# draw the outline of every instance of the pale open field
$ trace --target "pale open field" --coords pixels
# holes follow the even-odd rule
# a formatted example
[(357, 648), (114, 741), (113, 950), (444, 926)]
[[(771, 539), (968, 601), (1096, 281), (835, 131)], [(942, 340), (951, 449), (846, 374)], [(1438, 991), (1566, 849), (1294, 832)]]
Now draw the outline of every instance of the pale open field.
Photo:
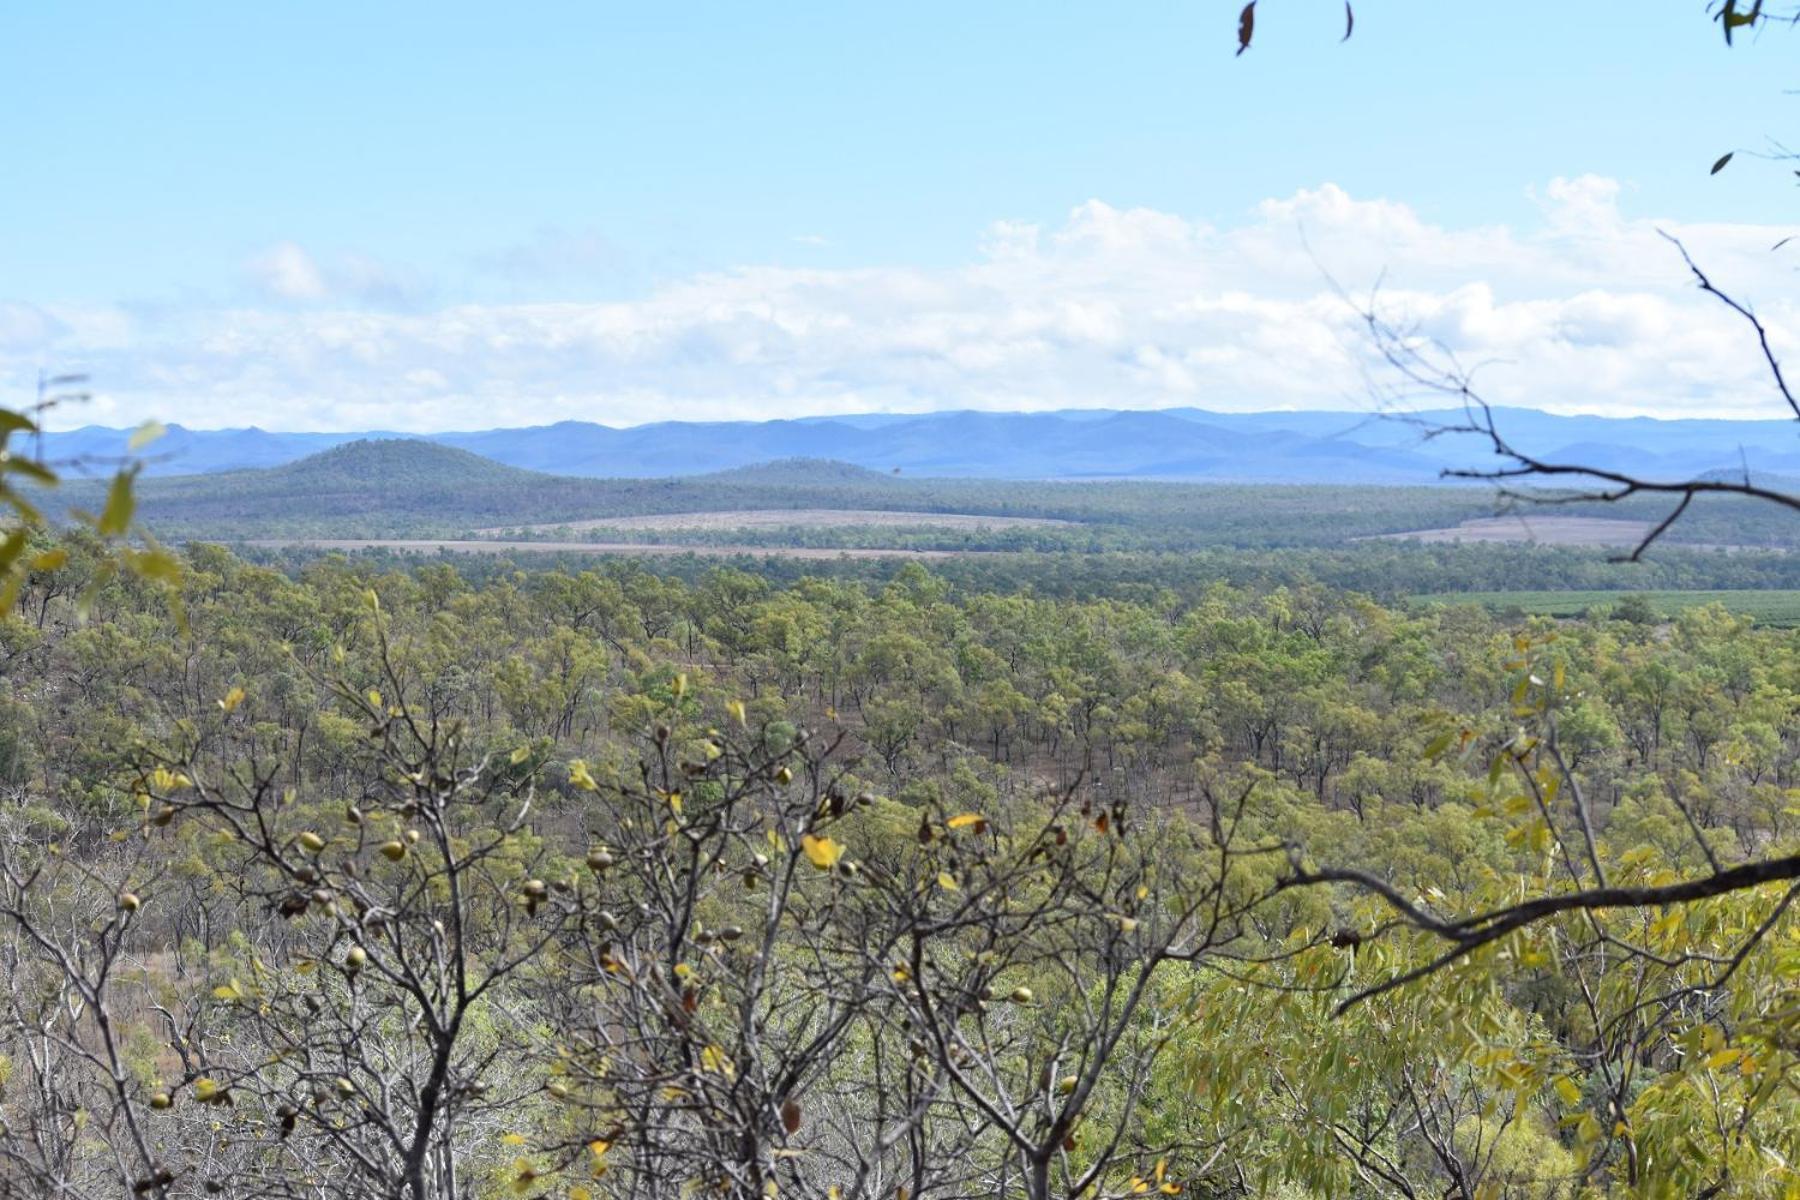
[(773, 509), (694, 512), (595, 518), (563, 522), (493, 527), (476, 531), (484, 535), (498, 535), (513, 531), (532, 532), (574, 531), (598, 528), (629, 530), (707, 530), (768, 528), (872, 526), (887, 527), (923, 527), (962, 531), (982, 529), (1070, 526), (1077, 523), (1058, 519), (910, 511), (834, 509)]
[(836, 559), (905, 558), (928, 559), (962, 556), (985, 552), (886, 548), (789, 547), (737, 545), (691, 545), (519, 540), (429, 539), (280, 538), (247, 540), (246, 545), (264, 548), (304, 548), (347, 551), (382, 549), (406, 552), (494, 554), (526, 552), (666, 556), (689, 554), (718, 557), (747, 556), (810, 559)]
[(1650, 531), (1650, 525), (1644, 522), (1601, 518), (1517, 514), (1501, 517), (1471, 519), (1453, 527), (1377, 535), (1371, 540), (1405, 540), (1440, 543), (1444, 542), (1533, 543), (1548, 545), (1605, 547), (1636, 545)]

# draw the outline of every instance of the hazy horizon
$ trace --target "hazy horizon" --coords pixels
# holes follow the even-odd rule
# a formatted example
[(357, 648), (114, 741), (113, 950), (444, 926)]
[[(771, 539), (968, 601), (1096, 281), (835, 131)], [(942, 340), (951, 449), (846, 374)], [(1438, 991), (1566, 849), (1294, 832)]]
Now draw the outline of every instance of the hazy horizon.
[[(934, 409), (817, 413), (712, 420), (669, 417), (631, 422), (611, 422), (572, 417), (513, 425), (494, 425), (433, 429), (382, 428), (324, 429), (251, 424), (204, 425), (187, 422), (157, 422), (167, 428), (199, 433), (265, 433), (275, 435), (356, 435), (403, 438), (429, 438), (449, 435), (546, 429), (561, 425), (591, 425), (618, 432), (665, 424), (744, 424), (899, 421), (964, 414), (987, 416), (1102, 416), (1133, 413), (1154, 414), (1194, 412), (1225, 417), (1273, 417), (1285, 415), (1341, 418), (1360, 423), (1445, 412), (1447, 408), (1424, 406), (1401, 413), (1349, 408), (1276, 408), (1212, 409), (1201, 403), (1132, 408), (1098, 405), (1023, 409), (938, 408)], [(1644, 420), (1665, 424), (1708, 422), (1789, 427), (1793, 421), (1776, 413), (1760, 416), (1625, 414), (1581, 411), (1561, 412), (1525, 404), (1495, 405), (1495, 413), (1520, 412), (1573, 420), (1588, 418), (1610, 421)], [(60, 424), (53, 421), (46, 424), (47, 435), (100, 431), (129, 435), (142, 425), (109, 425), (94, 421)]]

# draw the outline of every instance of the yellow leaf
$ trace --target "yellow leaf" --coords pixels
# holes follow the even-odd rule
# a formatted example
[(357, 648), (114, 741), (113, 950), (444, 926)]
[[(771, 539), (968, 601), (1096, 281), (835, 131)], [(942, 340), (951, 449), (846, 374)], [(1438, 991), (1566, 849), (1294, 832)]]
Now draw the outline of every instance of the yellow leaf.
[(514, 1146), (525, 1144), (526, 1138), (521, 1134), (513, 1132), (503, 1136), (501, 1140), (503, 1144)]
[(959, 884), (951, 873), (945, 871), (938, 873), (937, 882), (940, 888), (947, 891), (959, 891)]
[(747, 727), (747, 714), (745, 706), (741, 700), (733, 699), (727, 703), (726, 708), (728, 715), (741, 727)]
[(951, 817), (947, 822), (947, 828), (954, 830), (966, 827), (984, 824), (985, 818), (979, 813), (968, 812)]
[(703, 1070), (730, 1078), (735, 1075), (734, 1067), (722, 1047), (715, 1044), (704, 1047), (701, 1053), (701, 1065)]
[(509, 757), (511, 764), (516, 765), (523, 763), (530, 757), (531, 750), (529, 745), (521, 745), (511, 752)]
[(1565, 1076), (1557, 1079), (1554, 1084), (1555, 1090), (1564, 1103), (1571, 1106), (1578, 1104), (1581, 1099), (1581, 1092), (1574, 1080)]
[(158, 768), (152, 773), (151, 780), (154, 790), (165, 793), (183, 790), (192, 786), (192, 781), (183, 773), (170, 771), (164, 768)]
[(234, 686), (227, 693), (218, 703), (222, 710), (227, 713), (234, 711), (246, 697), (246, 692), (242, 687)]
[(837, 864), (846, 849), (844, 845), (829, 837), (822, 838), (807, 834), (802, 837), (802, 849), (808, 860), (818, 869), (829, 870)]
[(133, 432), (128, 442), (128, 451), (134, 453), (165, 435), (168, 427), (155, 420), (147, 420)]
[(582, 759), (574, 759), (569, 764), (568, 771), (571, 784), (582, 790), (592, 792), (598, 790), (598, 785), (591, 775), (588, 765)]

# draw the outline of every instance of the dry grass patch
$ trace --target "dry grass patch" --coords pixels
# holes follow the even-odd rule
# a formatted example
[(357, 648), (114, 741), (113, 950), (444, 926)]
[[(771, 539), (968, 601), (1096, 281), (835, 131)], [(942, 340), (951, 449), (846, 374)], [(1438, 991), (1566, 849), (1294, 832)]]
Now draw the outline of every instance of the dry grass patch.
[(600, 528), (626, 530), (727, 530), (731, 529), (877, 527), (922, 527), (958, 531), (1035, 527), (1070, 527), (1078, 522), (1046, 518), (890, 510), (784, 509), (710, 511), (593, 518), (562, 522), (492, 527), (476, 531), (483, 535), (501, 535), (511, 532), (577, 531)]

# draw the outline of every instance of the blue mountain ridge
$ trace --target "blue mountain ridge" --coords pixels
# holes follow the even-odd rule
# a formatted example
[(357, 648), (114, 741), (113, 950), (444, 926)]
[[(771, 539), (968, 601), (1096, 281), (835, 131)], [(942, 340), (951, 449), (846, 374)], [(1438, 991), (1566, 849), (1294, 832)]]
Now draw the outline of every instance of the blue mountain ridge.
[[(1479, 437), (1424, 438), (1420, 425), (1363, 412), (1313, 411), (1228, 413), (1178, 407), (1158, 411), (1084, 410), (1016, 413), (961, 411), (723, 422), (668, 421), (622, 428), (575, 420), (533, 427), (412, 435), (376, 430), (348, 432), (276, 432), (253, 428), (205, 430), (174, 426), (147, 450), (149, 475), (200, 474), (280, 465), (357, 439), (413, 436), (451, 446), (512, 466), (559, 475), (644, 478), (702, 474), (780, 459), (832, 459), (875, 470), (925, 476), (1037, 479), (1150, 478), (1239, 482), (1411, 484), (1435, 482), (1445, 468), (1494, 465), (1495, 461)], [(1711, 472), (1800, 476), (1800, 423), (1790, 421), (1670, 420), (1555, 415), (1523, 408), (1496, 410), (1497, 421), (1518, 446), (1548, 458), (1680, 478)], [(101, 468), (125, 454), (131, 430), (90, 426), (43, 436), (45, 458)], [(1412, 414), (1421, 424), (1448, 423), (1454, 414)]]

